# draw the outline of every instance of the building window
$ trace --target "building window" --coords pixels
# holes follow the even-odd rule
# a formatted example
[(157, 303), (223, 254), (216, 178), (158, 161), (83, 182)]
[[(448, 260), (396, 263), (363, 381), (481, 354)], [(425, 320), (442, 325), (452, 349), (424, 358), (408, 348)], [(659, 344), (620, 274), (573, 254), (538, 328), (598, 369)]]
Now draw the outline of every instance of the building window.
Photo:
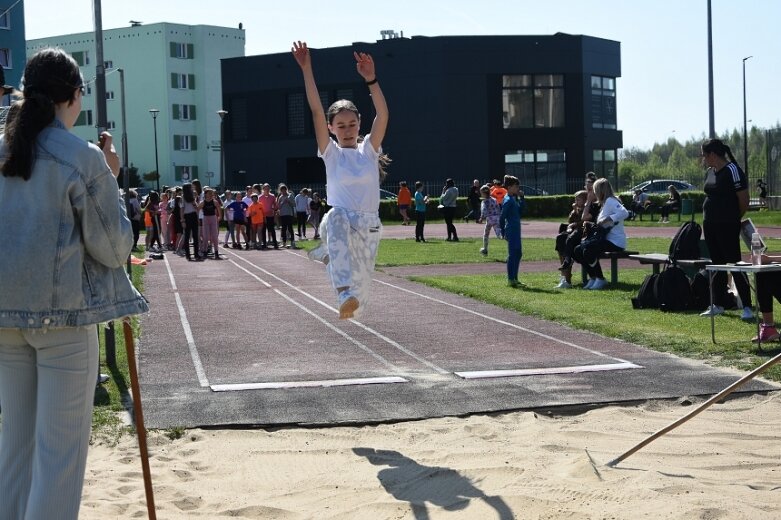
[(599, 177), (604, 177), (610, 179), (614, 179), (617, 171), (617, 155), (616, 150), (610, 149), (595, 149), (593, 152), (593, 170), (597, 175)]
[(193, 44), (170, 42), (170, 55), (172, 58), (189, 59), (193, 59), (194, 55), (194, 48)]
[(591, 76), (591, 85), (592, 127), (603, 129), (617, 129), (616, 106), (616, 91), (615, 78), (598, 76)]
[(347, 88), (343, 89), (337, 89), (336, 92), (336, 99), (338, 100), (342, 99), (353, 100), (354, 98), (354, 92), (352, 88)]
[(107, 129), (112, 130), (116, 128), (116, 123), (113, 121), (108, 121), (107, 124)]
[(84, 110), (80, 112), (80, 113), (74, 125), (75, 126), (93, 126), (93, 119), (92, 110)]
[(85, 86), (85, 95), (91, 95), (92, 91), (92, 84), (90, 83), (86, 83)]
[(325, 110), (327, 110), (330, 106), (332, 102), (331, 100), (330, 93), (327, 91), (319, 91), (319, 96), (322, 104)]
[(564, 101), (564, 79), (562, 74), (554, 74), (534, 75), (527, 74), (523, 75), (503, 75), (503, 128), (507, 129), (526, 128), (556, 128), (565, 126)]
[(505, 171), (509, 174), (518, 177), (523, 190), (529, 195), (539, 195), (545, 192), (550, 194), (567, 192), (566, 181), (566, 152), (562, 150), (516, 150), (505, 153)]
[(174, 150), (181, 151), (193, 151), (197, 149), (197, 136), (193, 135), (174, 135)]
[(196, 105), (178, 104), (174, 104), (172, 108), (173, 116), (173, 120), (196, 120)]
[(175, 168), (175, 181), (188, 181), (197, 178), (198, 174), (198, 167), (194, 165), (190, 166), (181, 166), (177, 165)]
[(0, 64), (4, 69), (8, 69), (12, 68), (12, 53), (10, 49), (6, 48), (0, 48)]
[(0, 15), (0, 29), (11, 29), (10, 20), (10, 8), (4, 8), (3, 12)]
[(109, 100), (113, 100), (115, 99), (115, 95), (114, 91), (107, 91), (106, 94), (106, 99)]
[(104, 62), (104, 68), (105, 70), (109, 70), (114, 68), (113, 61), (109, 60)]
[(89, 51), (74, 51), (71, 55), (80, 67), (86, 66), (90, 64), (89, 55)]
[(172, 88), (179, 89), (186, 89), (195, 90), (195, 82), (193, 74), (187, 74), (171, 73), (171, 84)]
[(303, 93), (292, 93), (287, 95), (287, 132), (288, 136), (301, 136), (305, 135), (305, 97)]

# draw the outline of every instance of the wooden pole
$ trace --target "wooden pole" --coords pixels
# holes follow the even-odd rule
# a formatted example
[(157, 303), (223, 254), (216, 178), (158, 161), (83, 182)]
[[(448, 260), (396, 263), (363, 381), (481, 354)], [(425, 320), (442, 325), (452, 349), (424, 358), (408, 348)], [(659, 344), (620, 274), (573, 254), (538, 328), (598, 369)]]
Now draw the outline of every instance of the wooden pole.
[(653, 434), (629, 450), (607, 464), (608, 467), (613, 467), (656, 439), (691, 419), (712, 405), (725, 397), (741, 386), (780, 361), (781, 361), (781, 354), (779, 354), (740, 379), (714, 396), (709, 399), (691, 412), (662, 429)]
[(129, 317), (123, 320), (123, 326), (126, 349), (131, 381), (131, 389), (133, 397), (133, 404), (136, 429), (140, 450), (148, 515), (149, 520), (156, 520), (156, 516), (152, 483), (148, 456), (146, 432), (143, 417), (140, 388), (135, 357), (135, 353), (134, 340)]

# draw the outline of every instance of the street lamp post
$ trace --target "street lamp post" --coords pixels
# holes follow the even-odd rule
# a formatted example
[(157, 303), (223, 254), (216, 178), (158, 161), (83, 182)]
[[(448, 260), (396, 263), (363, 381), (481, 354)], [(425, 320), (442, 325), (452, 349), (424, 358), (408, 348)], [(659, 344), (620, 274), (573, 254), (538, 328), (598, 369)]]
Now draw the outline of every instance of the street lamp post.
[(747, 139), (747, 121), (746, 88), (746, 61), (753, 56), (749, 56), (742, 59), (743, 70), (743, 104), (744, 126), (743, 130), (744, 150), (744, 172), (747, 179), (749, 174), (748, 140)]
[(229, 113), (223, 109), (216, 111), (220, 118), (220, 173), (218, 185), (219, 185), (221, 189), (225, 188), (224, 184), (225, 180), (224, 175), (224, 117)]
[(160, 191), (160, 182), (159, 184), (160, 175), (158, 159), (158, 144), (157, 139), (156, 120), (159, 113), (159, 109), (149, 109), (149, 111), (152, 116), (153, 120), (154, 133), (155, 155), (156, 177), (156, 184), (158, 195)]

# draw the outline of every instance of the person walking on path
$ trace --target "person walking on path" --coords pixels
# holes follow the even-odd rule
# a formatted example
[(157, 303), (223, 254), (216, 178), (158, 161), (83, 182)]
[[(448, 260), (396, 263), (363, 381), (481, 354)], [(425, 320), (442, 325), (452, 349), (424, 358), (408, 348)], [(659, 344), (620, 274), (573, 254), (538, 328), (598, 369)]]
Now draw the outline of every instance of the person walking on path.
[[(361, 120), (357, 107), (350, 101), (340, 100), (330, 105), (326, 118), (314, 77), (311, 55), (306, 42), (294, 42), (292, 52), (302, 71), (308, 103), (312, 114), (319, 156), (323, 159), (326, 168), (327, 200), (332, 209), (325, 216), (320, 226), (321, 244), (311, 252), (311, 257), (326, 263), (332, 286), (337, 293), (340, 319), (351, 319), (367, 302), (382, 228), (379, 216), (379, 194), (381, 177), (384, 173), (381, 167), (382, 142), (386, 132), (389, 115), (388, 108), (377, 78), (373, 57), (365, 53), (353, 52), (358, 74), (363, 78), (372, 98), (375, 114), (370, 133), (363, 138), (359, 135)], [(330, 138), (329, 132), (337, 139)]]
[(466, 224), (471, 219), (478, 223), (481, 221), (481, 187), (478, 179), (474, 179), (473, 184), (470, 188), (469, 193), (467, 196), (467, 200), (469, 207), (469, 211), (463, 219)]
[[(0, 278), (4, 294), (0, 300), (0, 402), (2, 406), (2, 429), (0, 433), (0, 517), (7, 519), (78, 519), (90, 438), (93, 405), (99, 362), (99, 346), (96, 324), (148, 311), (147, 303), (131, 284), (124, 269), (134, 242), (133, 229), (116, 180), (121, 167), (110, 133), (102, 132), (96, 146), (70, 133), (81, 111), (85, 89), (77, 61), (60, 49), (43, 49), (31, 57), (24, 68), (24, 92), (0, 139), (0, 237), (27, 237), (14, 243), (12, 253), (0, 255)], [(41, 205), (41, 193), (57, 194)], [(50, 235), (38, 241), (43, 229)]]
[(519, 180), (515, 176), (505, 175), (504, 180), (504, 186), (507, 192), (503, 200), (499, 224), (502, 234), (508, 245), (507, 271), (508, 283), (512, 288), (522, 285), (518, 279), (519, 268), (522, 255), (521, 232), (521, 218), (525, 205), (523, 194), (520, 190)]

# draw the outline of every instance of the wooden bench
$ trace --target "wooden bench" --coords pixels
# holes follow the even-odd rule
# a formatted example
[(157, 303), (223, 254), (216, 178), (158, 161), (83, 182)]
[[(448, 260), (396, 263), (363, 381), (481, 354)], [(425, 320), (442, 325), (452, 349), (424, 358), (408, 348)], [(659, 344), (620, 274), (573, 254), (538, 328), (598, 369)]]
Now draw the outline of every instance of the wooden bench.
[[(635, 254), (629, 255), (630, 259), (638, 261), (642, 265), (652, 265), (652, 270), (654, 274), (658, 274), (660, 271), (660, 266), (667, 263), (669, 259), (669, 255), (660, 253), (651, 253), (647, 254)], [(712, 263), (710, 258), (701, 258), (697, 259), (683, 259), (676, 262), (680, 267), (685, 268), (700, 269)]]
[[(637, 255), (639, 251), (633, 251), (623, 250), (625, 251), (611, 252), (603, 252), (599, 257), (600, 260), (604, 260), (609, 259), (611, 263), (611, 284), (615, 285), (618, 281), (618, 260), (630, 258), (633, 255)], [(584, 285), (587, 281), (588, 277), (585, 266), (582, 266), (582, 281)]]

